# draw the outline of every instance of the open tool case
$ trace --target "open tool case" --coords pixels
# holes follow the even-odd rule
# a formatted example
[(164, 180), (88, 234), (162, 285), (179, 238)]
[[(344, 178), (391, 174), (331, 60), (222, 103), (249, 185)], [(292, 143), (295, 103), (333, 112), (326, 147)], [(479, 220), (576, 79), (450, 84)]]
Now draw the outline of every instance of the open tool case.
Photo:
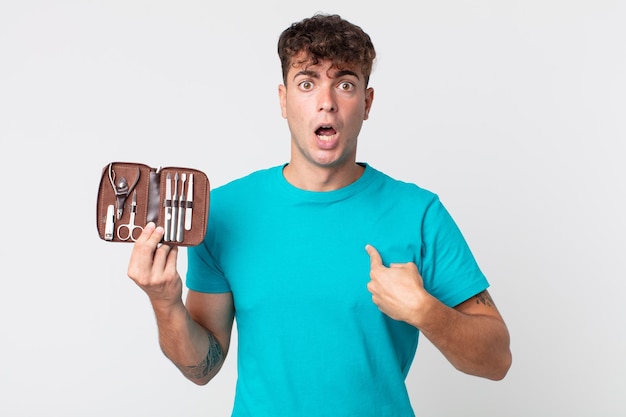
[(114, 242), (134, 242), (139, 236), (144, 226), (151, 221), (166, 229), (163, 243), (184, 246), (194, 246), (202, 242), (206, 232), (209, 209), (209, 195), (210, 185), (207, 176), (201, 171), (195, 169), (174, 167), (154, 168), (144, 164), (128, 162), (112, 162), (103, 168), (97, 196), (97, 230), (101, 239)]

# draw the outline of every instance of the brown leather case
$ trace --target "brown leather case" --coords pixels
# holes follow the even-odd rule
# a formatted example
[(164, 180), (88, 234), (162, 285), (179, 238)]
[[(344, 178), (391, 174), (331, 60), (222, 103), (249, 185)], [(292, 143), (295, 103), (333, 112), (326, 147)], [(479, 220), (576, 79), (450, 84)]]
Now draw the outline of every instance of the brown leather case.
[[(118, 242), (133, 242), (140, 234), (144, 226), (151, 221), (167, 229), (162, 243), (183, 246), (193, 246), (201, 243), (206, 233), (209, 212), (210, 184), (206, 174), (197, 169), (174, 167), (153, 168), (145, 164), (129, 162), (112, 162), (103, 168), (97, 195), (97, 228), (99, 237), (105, 241)], [(171, 199), (166, 194), (168, 182), (170, 185)], [(192, 200), (188, 200), (192, 192)]]

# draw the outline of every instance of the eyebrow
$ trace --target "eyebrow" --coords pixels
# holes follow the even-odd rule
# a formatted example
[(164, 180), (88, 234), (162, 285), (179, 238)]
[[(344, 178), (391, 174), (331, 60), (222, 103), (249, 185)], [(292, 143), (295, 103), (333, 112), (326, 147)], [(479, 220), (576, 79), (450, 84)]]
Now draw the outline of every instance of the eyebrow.
[[(304, 69), (300, 71), (293, 75), (293, 81), (299, 76), (308, 76), (314, 78), (319, 78), (320, 76), (318, 71)], [(353, 76), (358, 79), (360, 79), (358, 75), (355, 71), (349, 70), (340, 70), (334, 73), (332, 78), (339, 78), (348, 75)]]
[(302, 76), (306, 76), (314, 78), (319, 78), (319, 73), (316, 71), (311, 70), (303, 69), (294, 74), (293, 79), (294, 81), (297, 77)]

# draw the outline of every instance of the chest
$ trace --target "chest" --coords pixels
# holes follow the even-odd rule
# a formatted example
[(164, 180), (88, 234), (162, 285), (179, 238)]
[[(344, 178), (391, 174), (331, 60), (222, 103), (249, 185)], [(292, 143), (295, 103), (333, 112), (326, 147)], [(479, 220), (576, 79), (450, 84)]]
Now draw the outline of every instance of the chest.
[(329, 206), (282, 206), (267, 208), (262, 205), (243, 213), (223, 234), (228, 235), (229, 243), (222, 248), (219, 261), (230, 284), (239, 317), (249, 311), (259, 312), (264, 309), (283, 305), (286, 309), (324, 306), (330, 309), (336, 309), (338, 314), (352, 312), (371, 307), (371, 294), (366, 290), (369, 279), (369, 258), (364, 248), (369, 243), (377, 247), (386, 261), (393, 262), (417, 261), (419, 250), (419, 231), (410, 219), (387, 215), (383, 207), (370, 207), (365, 210), (353, 210), (341, 203)]

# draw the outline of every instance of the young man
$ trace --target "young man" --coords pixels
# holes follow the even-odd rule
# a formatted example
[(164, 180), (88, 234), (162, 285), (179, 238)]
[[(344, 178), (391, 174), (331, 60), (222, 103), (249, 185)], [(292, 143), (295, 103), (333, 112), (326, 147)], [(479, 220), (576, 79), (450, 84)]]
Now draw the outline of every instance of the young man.
[(156, 315), (162, 351), (192, 382), (205, 385), (219, 370), (228, 351), (235, 314), (238, 328), (238, 378), (233, 416), (414, 416), (404, 382), (415, 353), (420, 332), (430, 339), (456, 368), (466, 373), (497, 380), (505, 377), (511, 362), (508, 331), (487, 290), (488, 285), (460, 232), (436, 195), (414, 185), (394, 180), (365, 163), (356, 163), (357, 140), (363, 121), (368, 118), (375, 92), (367, 84), (376, 52), (369, 37), (360, 28), (336, 16), (317, 15), (294, 24), (283, 32), (277, 44), (285, 83), (279, 87), (280, 106), (291, 133), (291, 158), (288, 164), (256, 172), (212, 191), (208, 231), (203, 244), (188, 249), (187, 300), (182, 302), (182, 281), (176, 268), (177, 248), (162, 244), (163, 229), (148, 224), (134, 246), (127, 274), (148, 294)]

